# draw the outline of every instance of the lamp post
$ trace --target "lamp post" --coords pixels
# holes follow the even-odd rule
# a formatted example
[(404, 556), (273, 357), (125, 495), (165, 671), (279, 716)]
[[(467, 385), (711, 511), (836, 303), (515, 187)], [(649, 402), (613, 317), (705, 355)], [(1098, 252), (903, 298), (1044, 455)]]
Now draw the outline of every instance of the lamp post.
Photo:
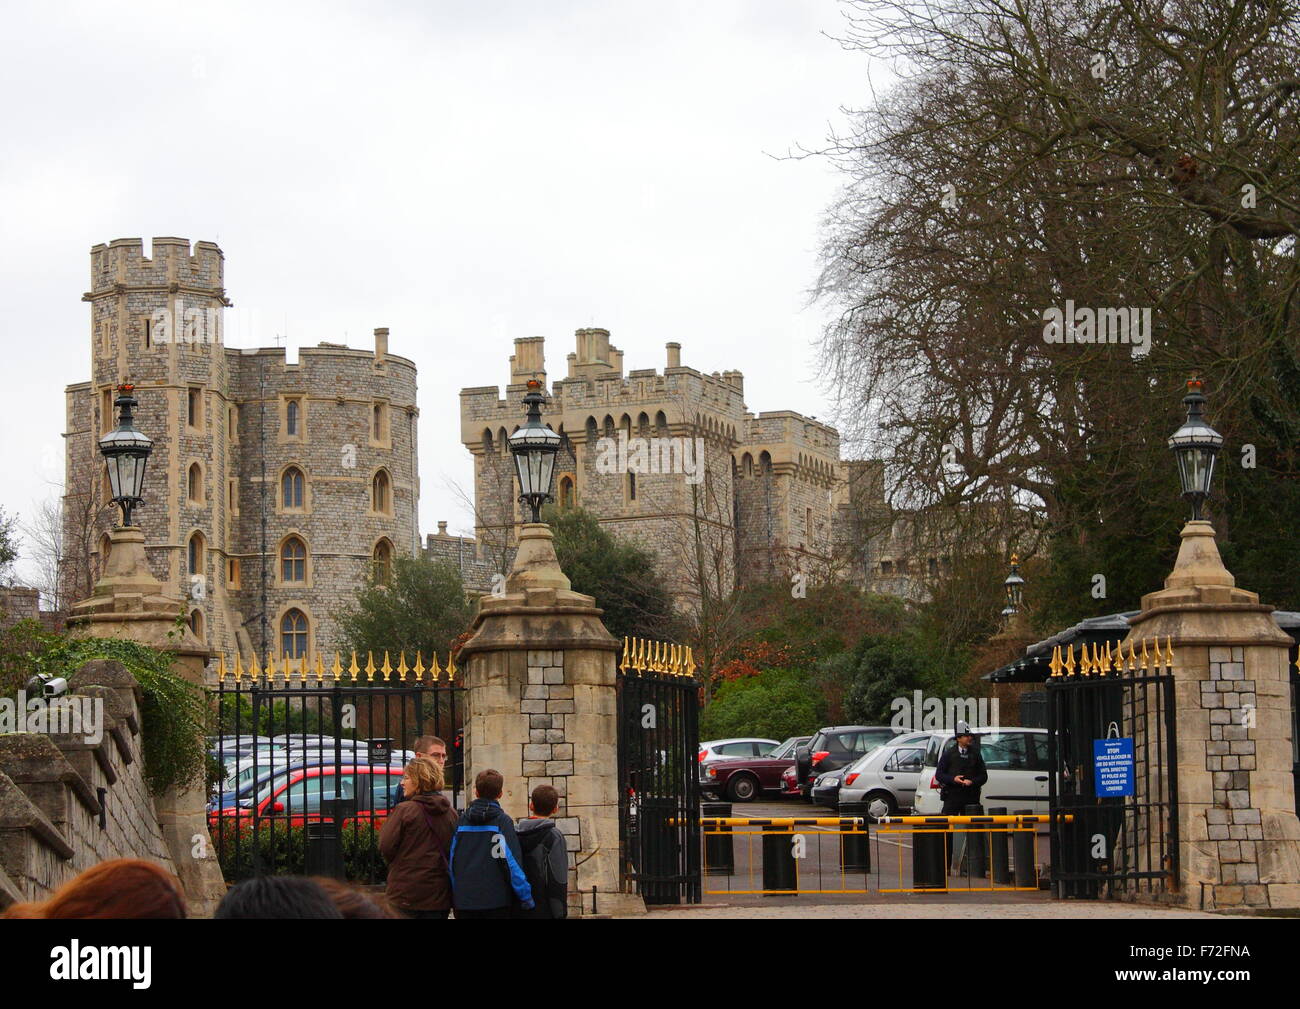
[(545, 502), (553, 499), (551, 492), (555, 460), (561, 441), (560, 436), (541, 421), (541, 406), (545, 400), (541, 382), (531, 378), (527, 383), (528, 391), (523, 399), (527, 412), (526, 423), (509, 438), (509, 447), (514, 459), (521, 491), (518, 501), (531, 507), (532, 523), (540, 523), (540, 509)]
[(114, 501), (122, 508), (122, 527), (131, 527), (132, 510), (142, 504), (142, 491), (147, 462), (152, 450), (153, 441), (134, 427), (132, 409), (138, 404), (133, 394), (133, 384), (125, 383), (118, 386), (116, 404), (119, 411), (119, 425), (99, 440), (99, 449), (106, 461)]
[(1203, 407), (1206, 401), (1202, 392), (1203, 384), (1199, 378), (1193, 378), (1186, 383), (1188, 391), (1183, 401), (1188, 411), (1184, 424), (1169, 438), (1168, 446), (1176, 455), (1183, 496), (1192, 503), (1192, 521), (1200, 521), (1202, 505), (1210, 493), (1216, 457), (1223, 444), (1223, 437), (1207, 424), (1203, 416)]
[(1004, 620), (1008, 620), (1020, 611), (1023, 598), (1023, 588), (1025, 581), (1019, 572), (1018, 563), (1018, 554), (1013, 554), (1011, 558), (1011, 571), (1009, 575), (1004, 581), (1004, 588), (1007, 604), (1000, 613)]

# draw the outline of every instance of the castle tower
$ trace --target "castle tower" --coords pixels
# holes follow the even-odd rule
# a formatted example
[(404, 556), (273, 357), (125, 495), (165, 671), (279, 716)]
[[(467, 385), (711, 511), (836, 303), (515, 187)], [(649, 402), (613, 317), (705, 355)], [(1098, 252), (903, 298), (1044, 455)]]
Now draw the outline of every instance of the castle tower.
[[(223, 254), (214, 243), (160, 236), (147, 251), (141, 238), (121, 239), (91, 249), (91, 285), (83, 300), (90, 304), (91, 382), (69, 388), (68, 467), (64, 505), (65, 543), (73, 544), (70, 578), (93, 576), (105, 563), (109, 531), (118, 519), (95, 443), (113, 424), (114, 386), (125, 380), (136, 384), (137, 424), (155, 440), (143, 506), (136, 514), (147, 540), (149, 565), (169, 593), (187, 597), (190, 623), (200, 640), (219, 639), (225, 632), (219, 563), (228, 523), (224, 475), (228, 468), (226, 377), (222, 344), (223, 309), (231, 304), (224, 291)], [(85, 594), (81, 586), (67, 586), (65, 596), (70, 601)], [(76, 543), (83, 542), (89, 558), (77, 558)]]

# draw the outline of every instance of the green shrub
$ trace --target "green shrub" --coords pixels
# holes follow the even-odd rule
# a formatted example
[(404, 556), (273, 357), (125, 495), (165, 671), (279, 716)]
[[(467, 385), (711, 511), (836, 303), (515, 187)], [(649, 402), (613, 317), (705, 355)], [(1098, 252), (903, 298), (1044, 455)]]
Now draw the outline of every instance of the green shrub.
[(724, 682), (716, 689), (710, 702), (701, 713), (700, 732), (702, 740), (754, 735), (781, 740), (791, 736), (811, 734), (823, 725), (826, 714), (824, 697), (810, 677), (799, 670), (772, 669)]
[[(230, 816), (209, 829), (225, 881), (233, 883), (259, 875), (303, 875), (306, 870), (307, 828), (264, 819), (257, 821), (256, 830), (251, 817), (243, 817), (237, 822)], [(364, 821), (351, 821), (346, 823), (341, 837), (345, 872), (348, 881), (363, 883), (382, 883), (386, 880), (387, 866), (379, 851), (377, 829)]]

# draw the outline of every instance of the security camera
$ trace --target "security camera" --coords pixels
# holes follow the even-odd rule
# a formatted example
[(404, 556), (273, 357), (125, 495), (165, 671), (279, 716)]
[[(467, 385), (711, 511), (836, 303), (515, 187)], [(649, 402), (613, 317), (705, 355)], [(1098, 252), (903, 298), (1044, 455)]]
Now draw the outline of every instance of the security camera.
[(65, 677), (53, 677), (43, 682), (42, 692), (44, 697), (48, 699), (58, 697), (68, 692), (69, 686)]

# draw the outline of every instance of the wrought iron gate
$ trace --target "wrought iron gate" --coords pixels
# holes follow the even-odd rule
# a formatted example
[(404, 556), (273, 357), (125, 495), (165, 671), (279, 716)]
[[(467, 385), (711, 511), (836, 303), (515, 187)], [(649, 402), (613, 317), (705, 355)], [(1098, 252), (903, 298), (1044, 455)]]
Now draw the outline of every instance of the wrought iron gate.
[[(1177, 797), (1177, 763), (1172, 646), (1155, 643), (1152, 655), (1145, 640), (1138, 653), (1130, 643), (1128, 652), (1084, 648), (1077, 664), (1072, 644), (1063, 660), (1059, 645), (1054, 653), (1047, 686), (1052, 774), (1049, 787), (1052, 814), (1073, 814), (1068, 824), (1053, 816), (1051, 831), (1052, 876), (1057, 897), (1083, 898), (1113, 897), (1140, 892), (1162, 892), (1176, 885), (1179, 867)], [(1097, 753), (1109, 749), (1120, 754), (1120, 759)]]
[(699, 695), (688, 650), (657, 643), (626, 643), (617, 683), (618, 761), (622, 871), (625, 886), (634, 886), (647, 904), (699, 903), (701, 899), (699, 800), (697, 771)]

